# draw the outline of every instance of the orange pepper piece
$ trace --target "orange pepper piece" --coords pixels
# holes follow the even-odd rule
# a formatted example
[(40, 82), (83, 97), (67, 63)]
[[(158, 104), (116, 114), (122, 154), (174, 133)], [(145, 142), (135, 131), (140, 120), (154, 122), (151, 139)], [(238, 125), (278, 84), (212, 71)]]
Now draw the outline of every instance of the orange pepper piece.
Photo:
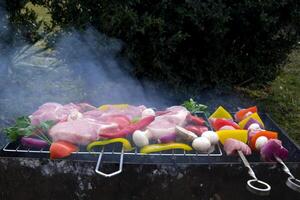
[(237, 120), (238, 122), (242, 120), (243, 120), (244, 116), (249, 112), (256, 113), (257, 111), (257, 107), (255, 106), (253, 106), (251, 107), (239, 110), (235, 115), (236, 122)]
[(277, 139), (278, 137), (278, 133), (276, 132), (263, 130), (263, 131), (258, 132), (252, 136), (251, 140), (250, 138), (250, 143), (249, 145), (252, 150), (255, 150), (255, 144), (258, 137), (263, 136), (267, 137), (269, 139), (267, 140), (272, 139)]

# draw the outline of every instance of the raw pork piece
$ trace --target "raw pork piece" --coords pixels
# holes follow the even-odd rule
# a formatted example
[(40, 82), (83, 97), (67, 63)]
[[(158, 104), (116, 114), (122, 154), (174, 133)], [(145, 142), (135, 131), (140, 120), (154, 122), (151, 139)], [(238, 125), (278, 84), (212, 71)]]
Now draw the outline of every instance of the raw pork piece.
[(58, 123), (55, 125), (49, 130), (49, 134), (53, 141), (57, 141), (61, 140), (70, 142), (74, 144), (78, 144), (85, 145), (89, 144), (89, 143), (98, 139), (98, 134), (101, 132), (106, 132), (117, 131), (118, 129), (118, 124), (114, 123), (95, 121), (97, 120), (86, 118), (82, 118), (80, 119), (63, 122)]
[(178, 126), (184, 126), (186, 119), (187, 115), (191, 113), (185, 108), (181, 106), (172, 106), (174, 107), (167, 108), (166, 111), (170, 111), (165, 114), (156, 117), (154, 121), (150, 124), (147, 126), (147, 130), (149, 130), (150, 134), (153, 139), (158, 139), (168, 134), (174, 133), (175, 131), (175, 127)]
[(242, 151), (244, 155), (250, 155), (252, 153), (250, 147), (246, 144), (240, 141), (230, 138), (226, 140), (225, 141), (223, 145), (224, 147), (224, 151), (225, 151), (227, 155), (234, 155), (236, 154), (238, 150)]
[(133, 106), (129, 106), (124, 109), (107, 109), (103, 110), (95, 109), (91, 109), (88, 111), (81, 113), (77, 110), (72, 110), (69, 114), (66, 121), (61, 121), (51, 128), (49, 132), (50, 137), (55, 141), (62, 140), (70, 142), (76, 144), (82, 144), (84, 145), (96, 140), (99, 139), (99, 134), (103, 133), (116, 132), (130, 124), (130, 119), (137, 116), (141, 116), (142, 111), (146, 107), (142, 106), (137, 107)]
[(49, 102), (51, 103), (46, 103), (39, 107), (39, 109), (30, 116), (31, 121), (32, 125), (37, 125), (44, 121), (48, 121), (50, 120), (56, 122), (63, 120), (67, 120), (68, 116), (71, 112), (73, 110), (77, 110), (78, 112), (77, 106), (74, 104), (67, 104), (66, 106), (60, 105), (62, 104), (55, 103)]
[(88, 118), (93, 119), (97, 121), (103, 121), (103, 117), (102, 116), (104, 112), (98, 109), (94, 110), (93, 110), (85, 112), (81, 115), (83, 115), (83, 118)]
[(30, 117), (32, 125), (37, 125), (44, 121), (51, 121), (49, 120), (56, 122), (70, 120), (74, 120), (81, 117), (81, 112), (83, 112), (96, 109), (96, 108), (86, 103), (81, 103), (77, 104), (71, 103), (64, 105), (62, 105), (58, 103), (48, 102), (50, 103), (46, 103), (39, 107), (39, 109), (33, 113)]
[(89, 111), (93, 110), (97, 110), (97, 108), (87, 103), (79, 103), (75, 105), (78, 107), (79, 112), (83, 113)]

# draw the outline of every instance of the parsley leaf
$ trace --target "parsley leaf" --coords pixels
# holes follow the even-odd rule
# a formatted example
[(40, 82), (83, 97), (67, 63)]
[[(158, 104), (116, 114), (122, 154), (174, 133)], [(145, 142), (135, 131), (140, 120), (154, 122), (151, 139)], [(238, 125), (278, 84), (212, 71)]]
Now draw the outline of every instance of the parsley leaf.
[(208, 114), (208, 110), (207, 112), (208, 107), (206, 105), (200, 104), (195, 101), (191, 98), (188, 100), (183, 102), (182, 106), (183, 106), (188, 110), (193, 113), (198, 112), (206, 112), (204, 113)]
[(12, 126), (4, 129), (4, 132), (11, 141), (15, 141), (21, 137), (26, 136), (30, 136), (34, 134), (36, 130), (37, 131), (41, 131), (46, 132), (55, 124), (53, 121), (48, 121), (42, 122), (38, 125), (37, 126), (31, 125), (31, 121), (29, 117), (27, 116), (21, 116), (23, 117), (18, 117), (16, 120), (15, 125)]

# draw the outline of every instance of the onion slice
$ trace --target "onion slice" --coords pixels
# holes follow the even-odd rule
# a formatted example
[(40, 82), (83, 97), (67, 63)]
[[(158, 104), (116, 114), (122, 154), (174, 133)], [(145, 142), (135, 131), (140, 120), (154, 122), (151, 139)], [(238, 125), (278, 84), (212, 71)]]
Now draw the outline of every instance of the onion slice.
[(34, 148), (38, 148), (40, 149), (44, 148), (48, 146), (48, 143), (42, 140), (34, 138), (26, 137), (22, 137), (21, 140), (21, 144), (26, 147)]
[(265, 161), (276, 161), (275, 155), (276, 156), (282, 159), (286, 159), (288, 156), (288, 150), (282, 146), (282, 142), (280, 140), (276, 139), (270, 139), (266, 144), (262, 146), (261, 151), (260, 151), (262, 159)]
[(158, 141), (161, 143), (170, 143), (175, 141), (176, 139), (176, 133), (171, 133), (166, 135), (165, 135), (159, 138)]

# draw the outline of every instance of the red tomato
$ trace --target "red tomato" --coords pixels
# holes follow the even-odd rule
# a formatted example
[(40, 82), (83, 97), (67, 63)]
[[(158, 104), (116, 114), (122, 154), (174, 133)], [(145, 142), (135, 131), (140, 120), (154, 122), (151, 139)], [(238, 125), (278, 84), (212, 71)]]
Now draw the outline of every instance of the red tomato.
[(50, 147), (50, 158), (53, 159), (63, 158), (68, 156), (72, 154), (70, 153), (77, 151), (78, 149), (78, 147), (73, 144), (66, 141), (59, 141), (52, 143)]

